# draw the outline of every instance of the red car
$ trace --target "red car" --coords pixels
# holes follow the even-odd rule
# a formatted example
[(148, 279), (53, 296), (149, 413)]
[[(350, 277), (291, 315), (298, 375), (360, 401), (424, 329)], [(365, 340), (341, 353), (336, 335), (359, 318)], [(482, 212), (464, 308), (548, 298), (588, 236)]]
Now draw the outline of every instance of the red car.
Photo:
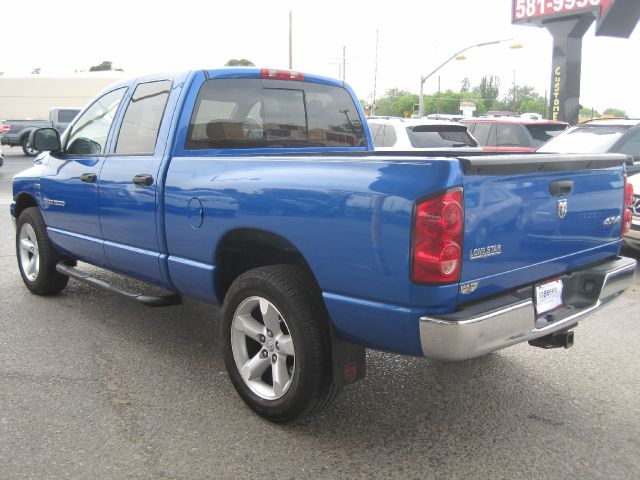
[(460, 121), (476, 139), (484, 150), (498, 152), (502, 151), (519, 152), (529, 152), (533, 151), (570, 126), (564, 122), (545, 120), (532, 120), (516, 117), (480, 117), (465, 119)]

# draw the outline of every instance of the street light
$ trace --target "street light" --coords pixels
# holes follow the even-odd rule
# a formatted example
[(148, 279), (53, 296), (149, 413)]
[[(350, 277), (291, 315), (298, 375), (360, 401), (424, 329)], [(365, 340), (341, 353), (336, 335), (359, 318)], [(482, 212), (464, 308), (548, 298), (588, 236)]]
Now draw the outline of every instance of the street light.
[[(421, 118), (424, 114), (424, 108), (423, 89), (425, 81), (428, 79), (453, 59), (466, 59), (462, 54), (467, 51), (473, 48), (486, 46), (498, 44), (504, 42), (514, 40), (511, 38), (509, 39), (505, 39), (475, 44), (467, 47), (457, 52), (446, 60), (429, 74), (421, 77), (419, 103), (419, 110), (418, 114)], [(514, 44), (511, 48), (522, 48), (521, 44)]]

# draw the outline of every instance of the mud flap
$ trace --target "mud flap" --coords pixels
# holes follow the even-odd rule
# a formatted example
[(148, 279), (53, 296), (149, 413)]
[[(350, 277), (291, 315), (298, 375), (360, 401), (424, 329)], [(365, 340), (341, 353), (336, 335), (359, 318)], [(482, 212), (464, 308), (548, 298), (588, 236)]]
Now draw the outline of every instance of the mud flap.
[(364, 378), (366, 374), (366, 349), (359, 345), (354, 344), (343, 339), (336, 332), (332, 330), (332, 350), (333, 372), (333, 379), (336, 387), (340, 387), (356, 383)]

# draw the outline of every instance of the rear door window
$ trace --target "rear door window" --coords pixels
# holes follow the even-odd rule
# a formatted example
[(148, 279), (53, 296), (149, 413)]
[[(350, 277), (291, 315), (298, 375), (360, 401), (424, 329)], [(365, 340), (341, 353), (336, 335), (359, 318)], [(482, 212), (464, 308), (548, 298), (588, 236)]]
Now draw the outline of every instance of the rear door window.
[(476, 124), (475, 122), (468, 123), (460, 122), (462, 124), (466, 126), (469, 133), (473, 134)]
[(366, 137), (356, 107), (347, 91), (337, 87), (308, 83), (288, 82), (253, 79), (212, 79), (205, 82), (200, 90), (189, 128), (186, 145), (186, 149), (267, 148), (298, 147), (349, 147), (366, 145)]
[(122, 155), (132, 154), (147, 155), (154, 153), (158, 133), (171, 87), (171, 80), (164, 80), (145, 83), (138, 85), (130, 100), (120, 128), (115, 153)]
[(545, 143), (566, 129), (568, 125), (554, 124), (546, 124), (529, 124), (525, 126), (531, 136), (533, 140), (533, 146), (537, 147)]
[(473, 133), (474, 137), (476, 138), (480, 145), (488, 145), (489, 138), (489, 134), (491, 130), (491, 123), (487, 122), (475, 122), (475, 127)]
[(497, 146), (531, 146), (531, 140), (522, 125), (516, 124), (509, 124), (497, 123)]

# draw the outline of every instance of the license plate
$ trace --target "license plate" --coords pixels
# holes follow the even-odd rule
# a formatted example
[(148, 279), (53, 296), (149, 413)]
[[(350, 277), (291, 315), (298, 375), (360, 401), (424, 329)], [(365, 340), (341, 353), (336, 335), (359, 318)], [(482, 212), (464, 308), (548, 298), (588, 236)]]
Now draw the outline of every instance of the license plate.
[(541, 314), (550, 311), (563, 304), (562, 299), (562, 295), (563, 285), (562, 280), (558, 279), (535, 286), (536, 307), (538, 314)]

